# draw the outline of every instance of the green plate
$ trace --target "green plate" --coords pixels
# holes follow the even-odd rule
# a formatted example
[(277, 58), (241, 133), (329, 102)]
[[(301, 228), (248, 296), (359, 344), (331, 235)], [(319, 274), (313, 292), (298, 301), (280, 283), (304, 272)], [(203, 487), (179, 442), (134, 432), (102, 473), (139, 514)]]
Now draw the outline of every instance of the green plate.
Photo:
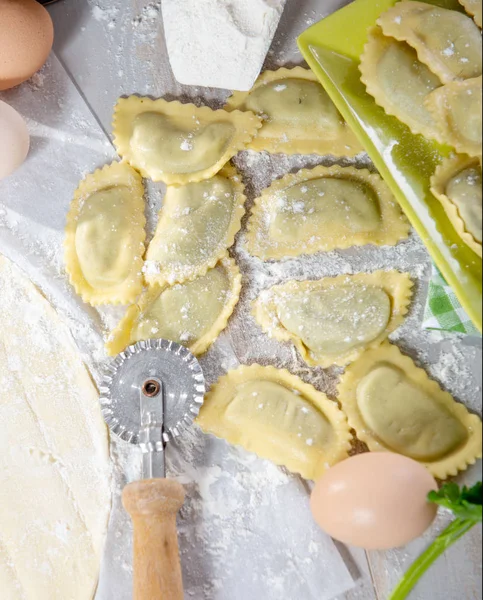
[[(465, 310), (480, 331), (482, 330), (482, 260), (464, 244), (447, 217), (439, 201), (434, 198), (430, 191), (430, 179), (441, 159), (451, 151), (412, 133), (395, 118), (387, 115), (368, 94), (360, 80), (359, 63), (367, 37), (368, 30), (382, 13), (395, 4), (398, 0), (358, 0), (313, 26), (299, 37), (298, 42), (302, 54), (364, 146), (379, 171), (397, 198), (412, 224), (422, 239), (433, 259), (455, 292)], [(461, 5), (455, 0), (425, 0), (431, 4), (461, 10)]]

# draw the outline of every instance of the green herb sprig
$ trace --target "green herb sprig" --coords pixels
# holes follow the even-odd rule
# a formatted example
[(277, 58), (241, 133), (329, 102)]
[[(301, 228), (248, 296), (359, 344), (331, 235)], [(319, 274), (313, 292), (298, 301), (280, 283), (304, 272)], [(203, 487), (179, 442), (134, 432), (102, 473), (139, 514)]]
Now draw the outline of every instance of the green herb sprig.
[(403, 578), (391, 596), (389, 600), (405, 600), (425, 573), (447, 549), (459, 540), (475, 526), (482, 522), (483, 508), (483, 486), (481, 482), (470, 488), (464, 487), (460, 489), (458, 485), (454, 483), (445, 484), (439, 492), (431, 492), (428, 497), (429, 501), (451, 510), (457, 518), (448, 527), (416, 561)]

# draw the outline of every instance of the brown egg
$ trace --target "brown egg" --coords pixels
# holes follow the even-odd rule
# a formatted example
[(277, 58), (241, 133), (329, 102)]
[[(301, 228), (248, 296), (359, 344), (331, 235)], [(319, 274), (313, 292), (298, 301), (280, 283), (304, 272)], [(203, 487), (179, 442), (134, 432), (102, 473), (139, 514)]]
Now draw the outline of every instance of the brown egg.
[(370, 550), (384, 550), (403, 546), (422, 535), (435, 519), (437, 507), (427, 501), (427, 496), (430, 491), (437, 490), (436, 481), (422, 465), (406, 457), (390, 453), (367, 453), (350, 458), (331, 468), (315, 486), (311, 499), (311, 507), (314, 518), (321, 528), (333, 538), (349, 545), (360, 547)]
[(9, 89), (27, 80), (44, 65), (52, 48), (53, 40), (53, 23), (46, 9), (35, 0), (0, 0), (0, 90)]

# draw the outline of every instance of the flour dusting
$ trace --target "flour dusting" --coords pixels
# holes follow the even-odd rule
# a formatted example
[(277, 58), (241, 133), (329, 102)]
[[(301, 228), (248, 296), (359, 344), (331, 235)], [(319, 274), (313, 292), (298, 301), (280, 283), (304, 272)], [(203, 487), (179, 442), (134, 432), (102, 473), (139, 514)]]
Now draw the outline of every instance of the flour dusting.
[(162, 8), (167, 46), (171, 65), (176, 79), (182, 84), (246, 91), (250, 89), (259, 74), (279, 22), (286, 0), (246, 0), (239, 2), (232, 0), (164, 0)]

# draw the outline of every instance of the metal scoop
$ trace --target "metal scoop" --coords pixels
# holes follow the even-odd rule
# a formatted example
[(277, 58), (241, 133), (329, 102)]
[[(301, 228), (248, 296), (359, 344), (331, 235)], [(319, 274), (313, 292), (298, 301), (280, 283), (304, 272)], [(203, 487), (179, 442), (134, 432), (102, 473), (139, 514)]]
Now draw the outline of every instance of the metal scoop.
[(126, 485), (123, 491), (123, 505), (132, 518), (134, 529), (134, 600), (183, 600), (183, 587), (176, 526), (176, 516), (185, 499), (184, 489), (180, 484), (165, 478), (165, 447), (168, 442), (177, 438), (192, 424), (203, 403), (205, 391), (205, 382), (202, 370), (197, 360), (186, 348), (168, 340), (149, 340), (129, 347), (111, 362), (103, 379), (100, 398), (104, 419), (114, 434), (124, 441), (140, 446), (143, 454), (143, 480)]

